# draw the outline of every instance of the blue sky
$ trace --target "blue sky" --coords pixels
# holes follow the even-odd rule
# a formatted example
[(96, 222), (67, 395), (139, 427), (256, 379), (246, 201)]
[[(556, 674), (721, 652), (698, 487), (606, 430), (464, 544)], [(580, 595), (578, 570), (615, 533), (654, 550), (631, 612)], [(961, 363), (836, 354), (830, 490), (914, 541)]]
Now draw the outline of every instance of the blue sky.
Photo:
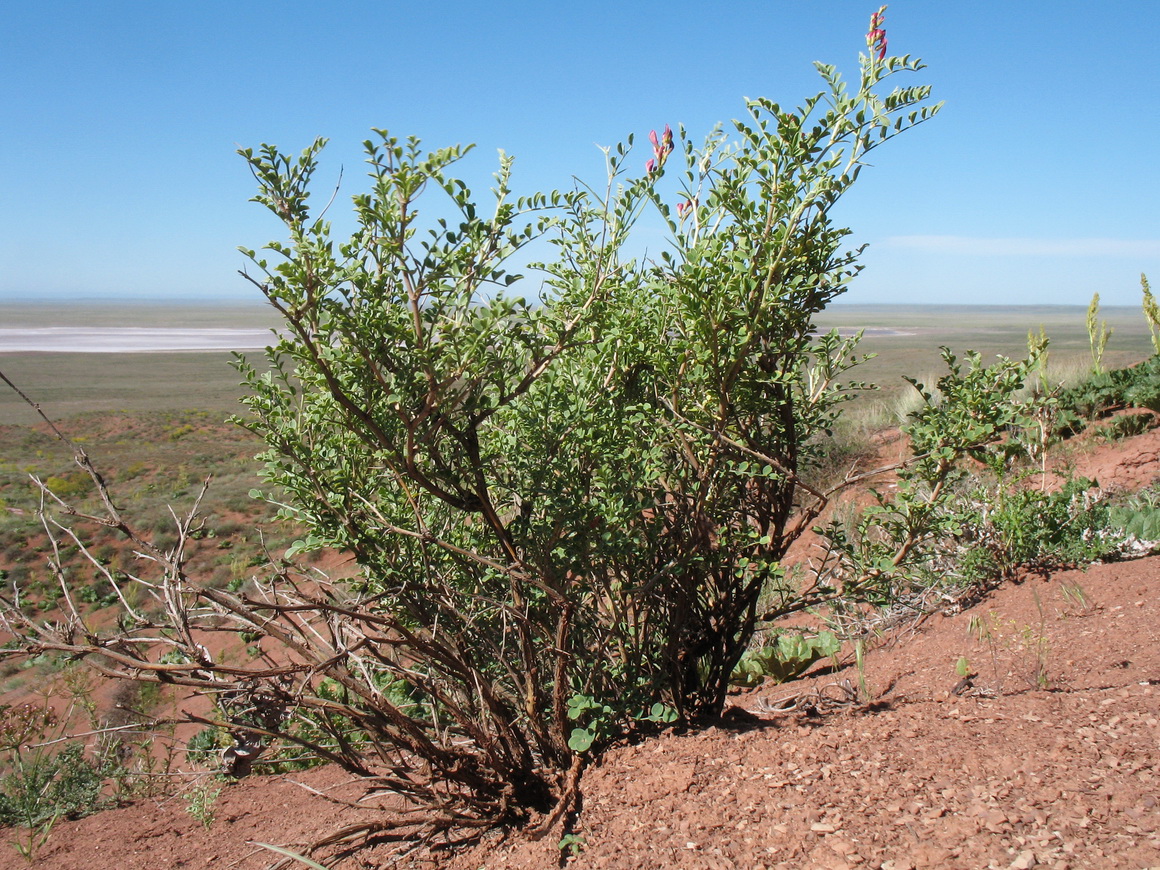
[[(720, 2), (361, 2), (105, 0), (9, 0), (0, 13), (0, 298), (50, 301), (96, 296), (255, 301), (255, 291), (238, 276), (238, 245), (257, 247), (280, 234), (273, 217), (249, 200), (254, 185), (235, 148), (271, 142), (296, 152), (320, 134), (331, 139), (319, 177), (319, 200), (345, 167), (340, 205), (363, 186), (360, 145), (373, 126), (421, 136), (432, 147), (471, 141), (479, 146), (462, 168), (472, 186), (485, 192), (499, 147), (516, 156), (516, 187), (521, 191), (569, 187), (574, 175), (593, 182), (602, 176), (601, 146), (678, 121), (697, 136), (742, 113), (742, 96), (767, 96), (790, 105), (821, 88), (810, 62), (820, 59), (852, 72), (875, 1), (783, 0)], [(1153, 0), (1090, 2), (894, 0), (886, 13), (891, 52), (920, 55), (929, 65), (923, 75), (946, 106), (939, 117), (880, 150), (836, 215), (869, 247), (847, 302), (1085, 304), (1097, 290), (1106, 304), (1137, 304), (1142, 270), (1160, 285), (1160, 5)]]

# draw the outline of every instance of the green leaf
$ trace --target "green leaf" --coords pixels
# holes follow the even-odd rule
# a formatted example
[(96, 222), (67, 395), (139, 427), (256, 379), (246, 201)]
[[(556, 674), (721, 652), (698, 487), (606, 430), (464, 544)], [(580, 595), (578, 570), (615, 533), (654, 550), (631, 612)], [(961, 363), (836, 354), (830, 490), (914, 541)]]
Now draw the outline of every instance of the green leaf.
[(593, 744), (595, 739), (595, 735), (587, 729), (581, 728), (576, 728), (571, 733), (568, 743), (569, 748), (578, 753), (587, 752)]
[(841, 650), (841, 643), (835, 634), (829, 631), (821, 631), (816, 638), (812, 639), (812, 646), (821, 658), (835, 655)]

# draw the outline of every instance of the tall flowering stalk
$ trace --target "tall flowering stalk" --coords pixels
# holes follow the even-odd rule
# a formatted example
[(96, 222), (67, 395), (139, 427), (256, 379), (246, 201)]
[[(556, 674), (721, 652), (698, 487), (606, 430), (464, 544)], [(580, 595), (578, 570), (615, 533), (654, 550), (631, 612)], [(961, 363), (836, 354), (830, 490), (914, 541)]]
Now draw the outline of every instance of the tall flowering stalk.
[(887, 38), (884, 24), (886, 5), (882, 5), (871, 17), (869, 30), (866, 36), (867, 45), (871, 55), (874, 59), (881, 61), (885, 59), (887, 52)]
[(1160, 355), (1160, 306), (1153, 295), (1146, 275), (1142, 273), (1140, 278), (1143, 295), (1143, 309), (1149, 328), (1152, 343), (1156, 353)]

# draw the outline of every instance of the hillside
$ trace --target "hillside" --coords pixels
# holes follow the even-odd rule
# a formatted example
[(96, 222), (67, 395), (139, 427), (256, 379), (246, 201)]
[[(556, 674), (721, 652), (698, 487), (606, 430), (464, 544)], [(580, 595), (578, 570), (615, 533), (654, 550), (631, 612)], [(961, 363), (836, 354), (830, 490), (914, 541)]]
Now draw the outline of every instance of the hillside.
[[(567, 866), (618, 868), (884, 868), (1146, 868), (1160, 865), (1160, 597), (1155, 594), (1160, 557), (1035, 576), (999, 588), (966, 610), (957, 607), (904, 621), (874, 641), (860, 674), (850, 661), (836, 671), (817, 669), (803, 680), (736, 693), (722, 721), (698, 733), (674, 734), (614, 749), (582, 778), (582, 811), (574, 826), (577, 848), (570, 858), (558, 849), (560, 830), (537, 843), (514, 831), (457, 854), (388, 843), (327, 867), (446, 866), (454, 870)], [(367, 817), (373, 811), (342, 804), (360, 797), (335, 769), (206, 785), (220, 789), (206, 826), (189, 814), (190, 790), (56, 825), (35, 866), (62, 870), (115, 868), (266, 867), (277, 857), (254, 841), (296, 847)], [(1075, 471), (1127, 486), (1149, 483), (1158, 475), (1160, 436), (1155, 431), (1073, 455)], [(12, 850), (0, 851), (0, 869), (29, 866)], [(864, 679), (873, 702), (857, 703), (859, 679)], [(960, 659), (973, 677), (962, 681)]]

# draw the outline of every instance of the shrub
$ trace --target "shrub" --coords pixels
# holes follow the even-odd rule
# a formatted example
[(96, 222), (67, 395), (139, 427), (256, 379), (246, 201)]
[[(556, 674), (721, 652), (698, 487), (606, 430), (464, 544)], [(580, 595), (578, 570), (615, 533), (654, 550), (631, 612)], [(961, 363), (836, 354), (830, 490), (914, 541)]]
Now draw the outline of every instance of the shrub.
[(91, 491), (91, 483), (87, 476), (80, 472), (74, 471), (61, 475), (49, 476), (44, 482), (48, 490), (54, 495), (62, 499), (75, 499)]
[[(546, 811), (545, 827), (571, 808), (584, 759), (632, 728), (706, 721), (720, 714), (732, 673), (751, 640), (764, 587), (780, 574), (780, 558), (845, 481), (823, 491), (805, 480), (845, 402), (861, 385), (843, 381), (856, 359), (856, 338), (815, 334), (814, 320), (859, 269), (829, 211), (857, 178), (869, 151), (935, 114), (926, 86), (876, 92), (890, 77), (922, 68), (909, 58), (887, 57), (879, 12), (853, 89), (829, 66), (817, 65), (827, 89), (790, 111), (766, 99), (749, 101), (734, 144), (718, 129), (698, 148), (682, 129), (653, 135), (643, 175), (630, 172), (631, 144), (607, 151), (608, 185), (512, 199), (509, 158), (502, 158), (491, 205), (483, 208), (451, 170), (467, 149), (424, 150), (379, 130), (366, 144), (372, 188), (353, 198), (359, 228), (341, 244), (308, 205), (321, 139), (295, 159), (272, 146), (242, 152), (259, 184), (257, 200), (284, 222), (290, 238), (268, 245), (273, 262), (249, 250), (258, 275), (249, 277), (286, 321), (263, 370), (237, 360), (250, 392), (244, 425), (265, 439), (265, 497), (305, 533), (286, 556), (332, 546), (352, 554), (361, 571), (356, 583), (332, 583), (281, 563), (252, 596), (190, 581), (183, 550), (197, 524), (192, 512), (163, 543), (136, 536), (108, 498), (105, 510), (159, 573), (146, 581), (163, 612), (123, 617), (118, 638), (78, 647), (74, 634), (23, 624), (30, 646), (84, 654), (126, 649), (109, 668), (213, 689), (221, 713), (203, 724), (225, 729), (248, 760), (280, 738), (368, 778), (370, 785), (438, 808), (433, 825), (476, 829)], [(198, 630), (219, 630), (223, 614), (279, 651), (252, 668), (223, 668), (196, 639)], [(628, 258), (633, 229), (650, 208), (670, 235), (656, 262)], [(555, 258), (534, 267), (541, 283), (508, 272), (508, 259), (538, 238)], [(822, 585), (798, 591), (783, 583), (775, 613), (795, 612), (834, 594)], [(984, 435), (962, 427), (941, 443), (949, 462)], [(158, 637), (182, 656), (159, 661), (139, 639)], [(512, 294), (531, 286), (534, 302)]]
[[(332, 546), (354, 553), (363, 574), (347, 631), (391, 638), (389, 647), (360, 662), (385, 682), (404, 680), (428, 699), (431, 720), (454, 723), (455, 739), (444, 738), (378, 696), (362, 727), (384, 751), (395, 746), (424, 758), (447, 788), (462, 788), (485, 814), (551, 805), (580, 753), (631, 726), (659, 703), (685, 723), (716, 716), (756, 621), (758, 596), (801, 525), (789, 522), (803, 498), (816, 516), (820, 493), (803, 488), (802, 472), (820, 456), (815, 434), (830, 429), (850, 388), (839, 381), (854, 361), (855, 340), (813, 335), (813, 320), (858, 269), (827, 213), (856, 177), (867, 151), (930, 115), (921, 86), (878, 98), (870, 90), (889, 75), (917, 68), (909, 60), (864, 58), (858, 92), (850, 97), (833, 67), (818, 67), (830, 90), (790, 112), (767, 100), (751, 100), (735, 146), (717, 132), (697, 149), (682, 130), (652, 135), (653, 154), (642, 177), (628, 174), (628, 148), (610, 150), (606, 194), (585, 189), (510, 201), (510, 160), (501, 162), (493, 208), (476, 206), (465, 184), (448, 173), (464, 150), (423, 151), (380, 130), (366, 145), (373, 190), (354, 199), (360, 230), (339, 246), (307, 207), (320, 141), (295, 160), (268, 146), (245, 155), (259, 184), (258, 200), (287, 224), (290, 242), (270, 244), (276, 263), (249, 252), (261, 276), (253, 279), (287, 323), (262, 375), (241, 361), (250, 392), (248, 426), (268, 443), (265, 474), (286, 516), (310, 530), (293, 551)], [(539, 267), (543, 282), (536, 305), (505, 291), (526, 284), (505, 270), (506, 259), (543, 234), (560, 257)], [(651, 205), (672, 233), (658, 264), (626, 260), (622, 252), (635, 222)], [(452, 213), (440, 215), (428, 192), (445, 193)], [(366, 704), (367, 690), (341, 679)]]

